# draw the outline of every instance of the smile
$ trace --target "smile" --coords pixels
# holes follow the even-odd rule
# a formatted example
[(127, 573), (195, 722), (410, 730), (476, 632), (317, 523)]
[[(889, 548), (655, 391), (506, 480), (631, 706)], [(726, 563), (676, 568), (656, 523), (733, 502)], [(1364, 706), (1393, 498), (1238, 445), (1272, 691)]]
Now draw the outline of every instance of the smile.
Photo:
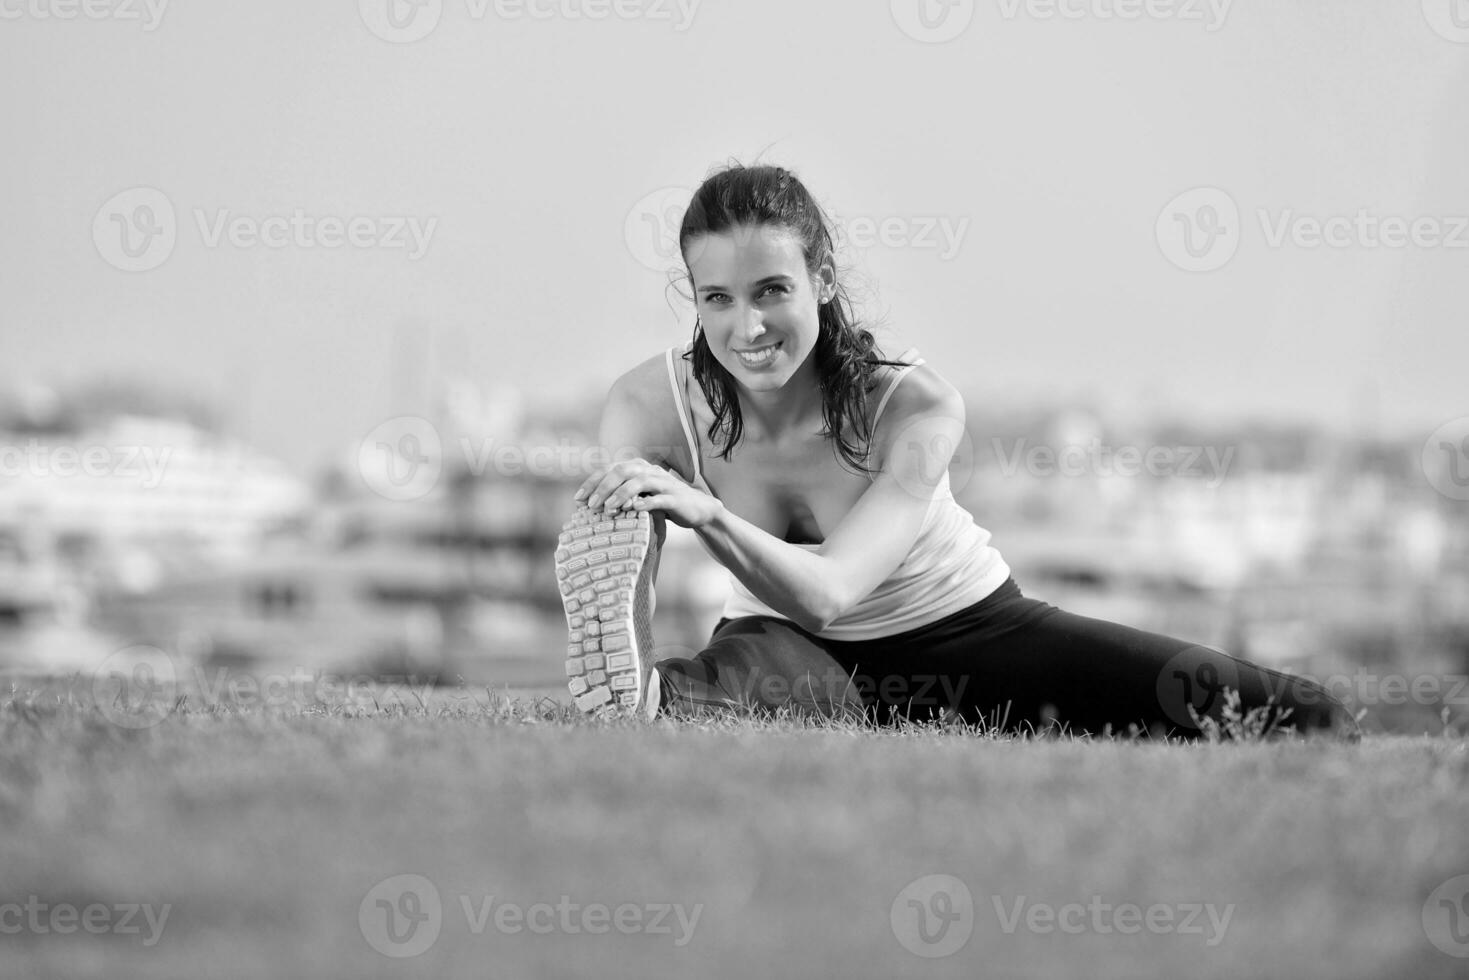
[(783, 342), (779, 342), (757, 349), (752, 352), (736, 351), (742, 363), (748, 367), (759, 367), (767, 364), (773, 360), (776, 352), (781, 346)]

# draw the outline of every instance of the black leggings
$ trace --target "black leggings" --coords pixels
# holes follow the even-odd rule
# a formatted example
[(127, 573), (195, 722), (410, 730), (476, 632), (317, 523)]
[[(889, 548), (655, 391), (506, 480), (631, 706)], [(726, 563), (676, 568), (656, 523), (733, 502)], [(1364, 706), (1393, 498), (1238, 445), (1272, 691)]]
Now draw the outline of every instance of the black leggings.
[(1354, 737), (1360, 734), (1349, 710), (1319, 685), (1305, 678), (1262, 667), (1202, 645), (1064, 611), (1048, 603), (1023, 596), (1012, 578), (984, 600), (928, 625), (874, 640), (838, 641), (817, 637), (783, 618), (752, 616), (719, 620), (707, 647), (692, 658), (659, 661), (663, 712), (676, 715), (731, 709), (770, 711), (787, 708), (796, 712), (890, 724), (900, 721), (960, 720), (1012, 732), (1056, 729), (1073, 733), (1197, 737), (1202, 733), (1194, 715), (1222, 720), (1228, 688), (1238, 692), (1240, 712), (1272, 705), (1269, 717), (1281, 728)]

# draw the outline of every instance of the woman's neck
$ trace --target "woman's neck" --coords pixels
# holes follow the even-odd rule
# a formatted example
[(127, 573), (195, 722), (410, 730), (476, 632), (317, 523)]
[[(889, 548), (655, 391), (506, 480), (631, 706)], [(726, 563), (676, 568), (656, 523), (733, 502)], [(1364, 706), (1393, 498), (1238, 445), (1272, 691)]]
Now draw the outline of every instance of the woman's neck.
[(738, 386), (741, 413), (747, 436), (754, 441), (777, 441), (792, 433), (806, 434), (819, 431), (823, 404), (813, 359), (808, 357), (787, 382), (778, 389), (763, 391), (751, 390), (742, 385)]

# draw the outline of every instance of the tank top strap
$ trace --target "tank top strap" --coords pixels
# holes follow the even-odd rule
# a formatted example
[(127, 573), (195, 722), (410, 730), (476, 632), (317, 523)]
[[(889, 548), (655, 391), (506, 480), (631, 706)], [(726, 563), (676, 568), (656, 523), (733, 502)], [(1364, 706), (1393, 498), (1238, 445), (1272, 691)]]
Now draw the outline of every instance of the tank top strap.
[(892, 378), (880, 399), (874, 412), (871, 424), (871, 430), (875, 429), (889, 399), (901, 381), (912, 369), (925, 363), (924, 359), (919, 355), (916, 347), (910, 347), (894, 359), (903, 362), (905, 366), (895, 370)]
[(670, 387), (691, 458), (692, 474), (691, 484), (698, 484), (701, 480), (700, 454), (692, 423), (690, 410), (687, 403), (687, 382), (680, 380), (676, 366), (675, 359), (679, 352), (686, 352), (689, 348), (680, 348), (676, 346), (668, 349), (666, 355)]

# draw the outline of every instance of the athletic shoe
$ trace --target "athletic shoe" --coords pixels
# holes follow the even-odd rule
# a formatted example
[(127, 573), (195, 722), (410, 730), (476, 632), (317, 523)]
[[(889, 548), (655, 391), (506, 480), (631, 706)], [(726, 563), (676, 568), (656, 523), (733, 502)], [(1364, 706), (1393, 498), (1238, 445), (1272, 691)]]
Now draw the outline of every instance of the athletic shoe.
[(569, 630), (567, 672), (574, 703), (584, 713), (594, 713), (612, 706), (651, 717), (658, 705), (649, 694), (654, 657), (651, 625), (653, 609), (652, 582), (659, 544), (648, 512), (623, 510), (612, 514), (579, 505), (560, 533), (555, 558), (555, 569)]

